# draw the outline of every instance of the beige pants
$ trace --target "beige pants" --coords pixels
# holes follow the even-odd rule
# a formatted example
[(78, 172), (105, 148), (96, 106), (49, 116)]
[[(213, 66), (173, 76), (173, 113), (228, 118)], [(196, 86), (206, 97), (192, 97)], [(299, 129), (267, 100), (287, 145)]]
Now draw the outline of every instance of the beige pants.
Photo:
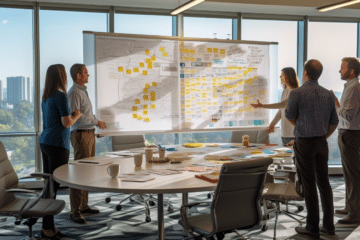
[[(79, 132), (71, 133), (71, 143), (74, 149), (74, 160), (77, 160), (94, 156), (95, 154), (95, 136), (93, 131), (88, 132)], [(70, 188), (69, 194), (70, 198), (71, 209), (71, 213), (75, 213), (88, 208), (88, 191), (79, 189)]]

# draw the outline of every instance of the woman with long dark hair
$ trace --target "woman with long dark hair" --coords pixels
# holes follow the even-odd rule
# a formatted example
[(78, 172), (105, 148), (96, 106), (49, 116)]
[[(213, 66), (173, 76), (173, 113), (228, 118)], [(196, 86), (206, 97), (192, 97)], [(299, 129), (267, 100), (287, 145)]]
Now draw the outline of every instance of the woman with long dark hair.
[(272, 121), (269, 126), (267, 130), (268, 133), (274, 132), (275, 125), (281, 120), (281, 133), (282, 141), (283, 145), (292, 144), (295, 138), (293, 134), (294, 126), (286, 119), (285, 114), (285, 108), (287, 107), (288, 99), (290, 92), (294, 89), (299, 87), (299, 81), (297, 75), (295, 71), (292, 67), (282, 68), (280, 77), (284, 90), (281, 98), (281, 102), (277, 103), (269, 104), (263, 104), (259, 102), (259, 99), (257, 104), (250, 104), (255, 108), (279, 109), (277, 113)]
[[(69, 160), (70, 146), (70, 128), (81, 116), (80, 112), (77, 108), (72, 117), (69, 109), (68, 98), (66, 90), (67, 82), (65, 67), (61, 64), (56, 64), (48, 67), (46, 75), (44, 92), (43, 93), (41, 106), (42, 110), (43, 126), (43, 130), (40, 137), (40, 147), (42, 152), (43, 164), (43, 172), (46, 173), (53, 174), (54, 170), (62, 165), (67, 164)], [(55, 227), (53, 215), (43, 217), (41, 237), (52, 239), (59, 239), (66, 236), (62, 233)], [(54, 182), (54, 187), (55, 199), (59, 183)]]

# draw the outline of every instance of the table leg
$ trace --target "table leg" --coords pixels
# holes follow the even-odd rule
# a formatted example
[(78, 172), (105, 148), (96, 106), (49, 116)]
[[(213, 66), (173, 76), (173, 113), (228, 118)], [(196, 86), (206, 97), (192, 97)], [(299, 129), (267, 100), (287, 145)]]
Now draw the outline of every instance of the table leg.
[(165, 239), (164, 226), (164, 213), (163, 198), (163, 194), (158, 194), (158, 234), (159, 240), (163, 240)]
[[(188, 204), (188, 193), (182, 193), (182, 203), (183, 205)], [(183, 231), (183, 235), (184, 237), (188, 237), (188, 233), (186, 229), (184, 227)], [(187, 214), (188, 208), (187, 210), (186, 208), (186, 216)]]

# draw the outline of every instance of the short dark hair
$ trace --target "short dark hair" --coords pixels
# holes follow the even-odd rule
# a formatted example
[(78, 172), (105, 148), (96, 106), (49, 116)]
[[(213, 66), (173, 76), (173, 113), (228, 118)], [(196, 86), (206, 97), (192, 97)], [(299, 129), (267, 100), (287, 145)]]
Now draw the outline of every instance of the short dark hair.
[(313, 59), (311, 59), (307, 61), (304, 66), (304, 71), (306, 71), (308, 76), (310, 80), (318, 80), (323, 70), (323, 67), (319, 60)]
[(341, 60), (344, 61), (348, 63), (348, 67), (349, 69), (353, 69), (354, 71), (355, 76), (358, 77), (360, 73), (360, 64), (359, 59), (352, 57), (346, 57)]
[(76, 82), (76, 78), (78, 73), (80, 73), (81, 75), (83, 67), (85, 67), (85, 64), (81, 64), (77, 63), (75, 64), (71, 67), (70, 72), (72, 78), (74, 82)]

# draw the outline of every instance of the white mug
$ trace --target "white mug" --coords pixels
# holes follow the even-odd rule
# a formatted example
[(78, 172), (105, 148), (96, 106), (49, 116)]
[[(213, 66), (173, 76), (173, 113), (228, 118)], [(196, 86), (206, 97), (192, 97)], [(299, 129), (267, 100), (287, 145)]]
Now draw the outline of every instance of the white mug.
[(111, 164), (107, 169), (108, 174), (113, 178), (116, 178), (118, 175), (120, 166), (118, 165), (120, 164)]
[(142, 164), (143, 159), (143, 155), (141, 154), (137, 154), (135, 155), (134, 156), (134, 160), (135, 166), (140, 167)]

